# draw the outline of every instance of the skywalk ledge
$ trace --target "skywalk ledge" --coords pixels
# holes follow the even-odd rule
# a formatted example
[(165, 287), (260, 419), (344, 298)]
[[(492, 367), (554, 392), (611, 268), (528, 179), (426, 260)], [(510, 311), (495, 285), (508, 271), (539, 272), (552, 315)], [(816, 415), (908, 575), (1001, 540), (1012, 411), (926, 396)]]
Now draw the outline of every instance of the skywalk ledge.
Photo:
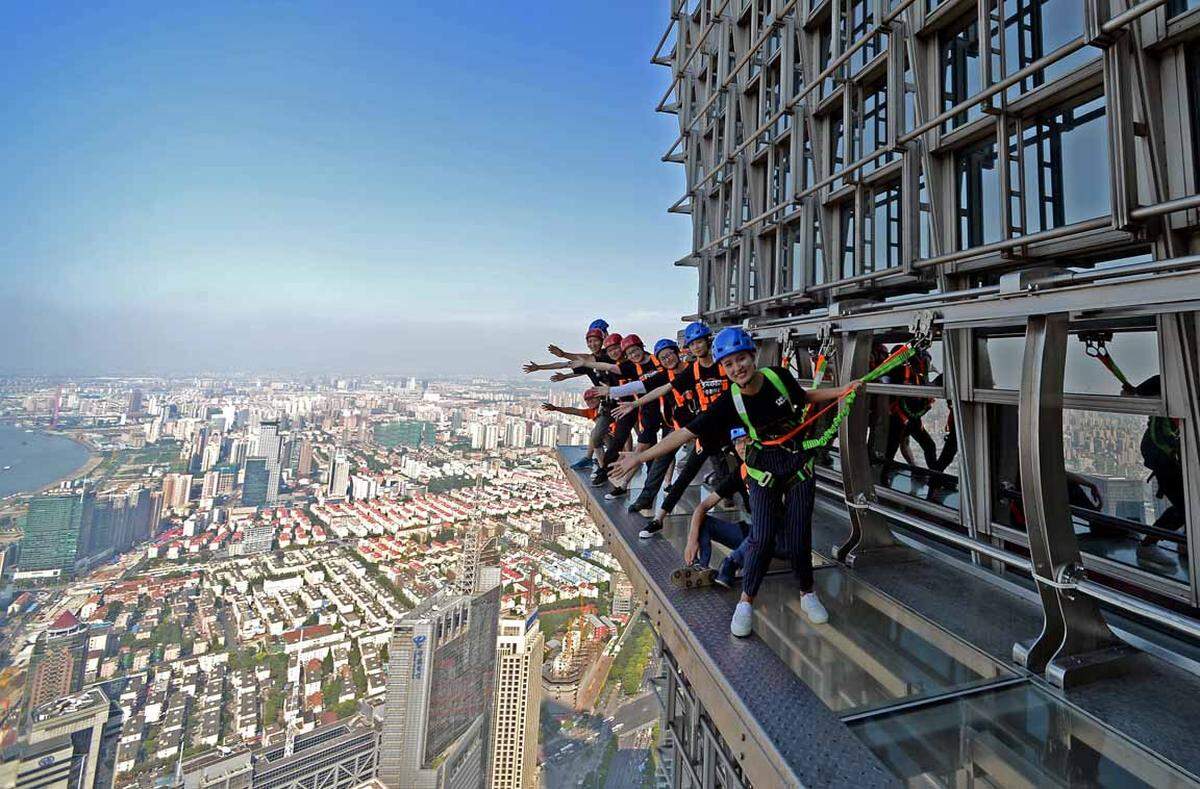
[(863, 788), (901, 785), (881, 762), (761, 638), (735, 639), (727, 627), (736, 601), (733, 594), (713, 589), (681, 591), (671, 586), (669, 576), (681, 562), (677, 548), (664, 539), (641, 541), (637, 536), (643, 521), (625, 512), (625, 501), (604, 502), (601, 488), (591, 488), (586, 478), (569, 466), (582, 455), (582, 447), (558, 447), (557, 457), (569, 481), (607, 540), (608, 547), (626, 571), (646, 613), (728, 747), (748, 782), (756, 787), (850, 785)]

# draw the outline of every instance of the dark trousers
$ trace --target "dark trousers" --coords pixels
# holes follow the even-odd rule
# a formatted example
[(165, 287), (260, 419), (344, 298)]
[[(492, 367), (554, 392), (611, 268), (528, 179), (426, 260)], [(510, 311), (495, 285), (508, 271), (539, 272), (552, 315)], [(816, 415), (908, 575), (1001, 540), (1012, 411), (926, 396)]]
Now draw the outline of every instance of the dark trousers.
[(632, 431), (637, 424), (637, 412), (635, 411), (618, 420), (614, 431), (609, 434), (606, 439), (605, 450), (601, 464), (605, 468), (616, 461), (620, 453), (624, 448)]
[(589, 439), (589, 446), (593, 449), (599, 449), (603, 446), (605, 439), (609, 434), (609, 430), (612, 423), (612, 417), (610, 408), (605, 407), (600, 409), (594, 422)]
[(906, 420), (895, 414), (889, 414), (889, 424), (887, 436), (887, 443), (884, 456), (885, 463), (892, 462), (905, 439), (909, 437), (913, 438), (922, 450), (927, 468), (937, 470), (938, 462), (938, 454), (935, 442), (925, 429), (919, 418), (911, 417)]
[(657, 458), (650, 464), (643, 487), (632, 506), (637, 510), (648, 508), (652, 506), (665, 478), (667, 471), (674, 459), (674, 454)]
[(666, 495), (661, 507), (663, 512), (671, 513), (705, 463), (714, 455), (707, 450), (693, 450), (687, 456), (682, 466), (677, 467), (675, 478), (666, 490)]
[(752, 480), (748, 480), (751, 509), (751, 527), (744, 550), (743, 591), (749, 597), (756, 596), (774, 555), (790, 557), (794, 575), (802, 592), (812, 592), (813, 584), (811, 523), (815, 496), (815, 478), (810, 473), (803, 481), (787, 484), (807, 462), (808, 455), (776, 449), (759, 452), (754, 464), (761, 470), (771, 472), (779, 481), (767, 489)]
[(712, 552), (712, 545), (714, 541), (732, 550), (731, 557), (739, 567), (743, 562), (742, 555), (742, 546), (748, 534), (740, 524), (728, 521), (721, 518), (709, 515), (705, 519), (700, 528), (698, 541), (699, 547), (697, 559), (699, 564), (707, 567), (710, 563)]

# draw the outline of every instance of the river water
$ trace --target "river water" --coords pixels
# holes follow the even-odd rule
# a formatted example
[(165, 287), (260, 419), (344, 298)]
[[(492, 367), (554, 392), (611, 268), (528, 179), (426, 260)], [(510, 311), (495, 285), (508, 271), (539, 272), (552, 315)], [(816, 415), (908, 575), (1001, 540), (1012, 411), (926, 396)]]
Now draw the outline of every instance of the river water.
[(87, 448), (69, 438), (29, 431), (0, 423), (0, 498), (19, 492), (31, 492), (50, 484), (82, 467), (88, 461), (90, 453)]

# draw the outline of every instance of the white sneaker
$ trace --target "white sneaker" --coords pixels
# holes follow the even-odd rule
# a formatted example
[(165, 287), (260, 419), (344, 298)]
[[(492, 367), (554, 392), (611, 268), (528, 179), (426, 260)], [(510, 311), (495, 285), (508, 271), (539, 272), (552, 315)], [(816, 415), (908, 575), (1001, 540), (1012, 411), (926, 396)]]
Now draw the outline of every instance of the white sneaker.
[(730, 625), (730, 630), (733, 635), (739, 637), (745, 637), (751, 634), (752, 628), (752, 621), (753, 613), (752, 604), (744, 601), (739, 601), (736, 606)]
[(827, 622), (829, 618), (828, 612), (819, 599), (815, 592), (811, 592), (801, 596), (801, 609), (812, 624), (823, 624)]

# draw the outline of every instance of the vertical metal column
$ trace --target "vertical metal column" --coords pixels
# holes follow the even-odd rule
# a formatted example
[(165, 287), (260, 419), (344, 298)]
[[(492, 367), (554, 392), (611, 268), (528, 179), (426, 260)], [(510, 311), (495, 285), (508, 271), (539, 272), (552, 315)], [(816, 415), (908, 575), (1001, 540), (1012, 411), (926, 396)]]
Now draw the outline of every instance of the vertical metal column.
[(1043, 607), (1044, 623), (1041, 634), (1030, 643), (1020, 642), (1014, 646), (1014, 659), (1030, 670), (1042, 674), (1060, 687), (1069, 687), (1121, 671), (1120, 659), (1136, 651), (1117, 639), (1106, 624), (1095, 600), (1073, 590), (1072, 581), (1082, 561), (1070, 514), (1064, 465), (1062, 400), (1067, 336), (1067, 314), (1034, 316), (1028, 319), (1019, 408), (1019, 449), (1022, 495), (1035, 579)]
[[(841, 472), (851, 525), (851, 534), (845, 544), (834, 548), (834, 557), (852, 566), (869, 561), (895, 560), (897, 552), (906, 552), (896, 541), (883, 517), (868, 508), (876, 501), (867, 437), (869, 419), (865, 393), (861, 393), (862, 403), (851, 409), (839, 430), (839, 450), (841, 461)], [(843, 363), (840, 367), (840, 383), (845, 384), (862, 375), (869, 369), (870, 355), (873, 333), (865, 331), (851, 333), (845, 337), (842, 352)]]

